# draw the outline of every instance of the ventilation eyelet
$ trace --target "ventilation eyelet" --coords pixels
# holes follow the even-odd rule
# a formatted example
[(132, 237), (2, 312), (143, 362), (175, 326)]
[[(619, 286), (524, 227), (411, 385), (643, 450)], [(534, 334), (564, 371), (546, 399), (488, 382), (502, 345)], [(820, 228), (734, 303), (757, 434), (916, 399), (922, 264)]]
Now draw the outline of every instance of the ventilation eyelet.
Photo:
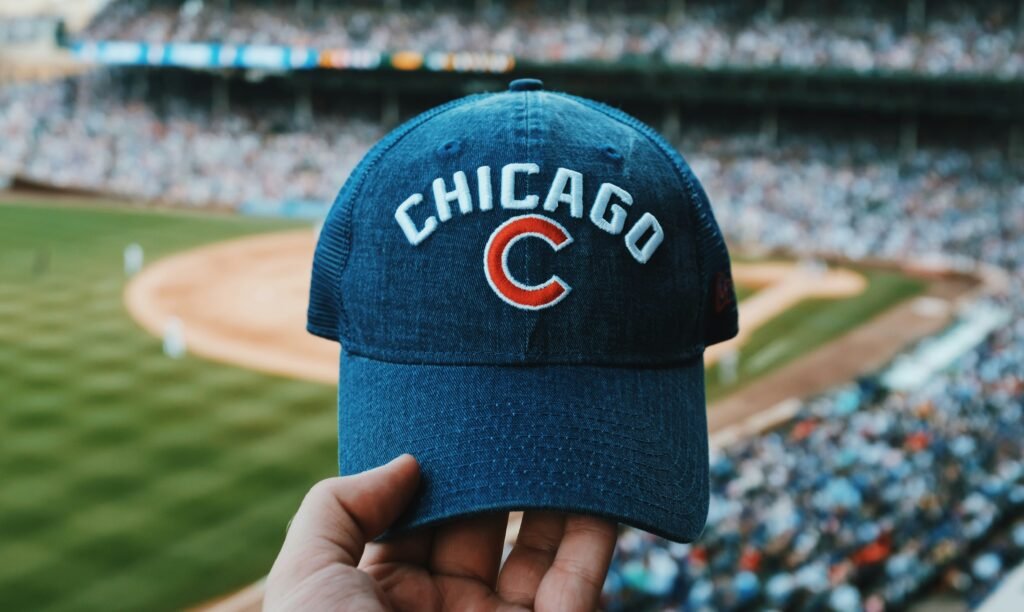
[(609, 159), (616, 162), (620, 162), (623, 160), (623, 156), (615, 146), (609, 144), (601, 147), (601, 152)]
[(440, 156), (451, 156), (459, 153), (461, 149), (461, 143), (457, 140), (449, 140), (437, 148), (436, 154)]

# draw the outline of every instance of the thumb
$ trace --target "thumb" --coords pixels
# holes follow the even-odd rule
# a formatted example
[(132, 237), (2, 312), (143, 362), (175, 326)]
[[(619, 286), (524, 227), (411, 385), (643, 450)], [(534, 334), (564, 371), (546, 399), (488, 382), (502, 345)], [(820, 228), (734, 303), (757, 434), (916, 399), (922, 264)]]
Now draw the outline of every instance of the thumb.
[(353, 476), (326, 479), (316, 484), (305, 497), (289, 528), (278, 562), (291, 558), (312, 562), (316, 558), (320, 567), (328, 563), (339, 563), (356, 566), (366, 543), (379, 535), (396, 520), (416, 492), (420, 476), (418, 462), (410, 455), (402, 455), (385, 465)]

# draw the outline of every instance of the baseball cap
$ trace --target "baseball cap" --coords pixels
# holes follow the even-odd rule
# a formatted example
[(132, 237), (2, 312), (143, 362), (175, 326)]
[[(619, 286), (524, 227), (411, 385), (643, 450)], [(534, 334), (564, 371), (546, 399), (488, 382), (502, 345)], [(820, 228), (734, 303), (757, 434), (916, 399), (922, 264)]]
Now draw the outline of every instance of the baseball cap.
[(343, 476), (378, 466), (405, 452), (417, 456), (422, 470), (421, 491), (391, 533), (485, 511), (546, 509), (603, 516), (681, 542), (692, 541), (703, 530), (708, 508), (708, 447), (702, 355), (705, 347), (737, 334), (737, 313), (727, 250), (702, 187), (680, 155), (652, 129), (627, 114), (594, 101), (544, 90), (540, 80), (514, 80), (505, 92), (470, 96), (435, 108), (403, 124), (374, 146), (349, 177), (324, 222), (314, 258), (307, 330), (341, 344), (338, 402), (339, 466)]

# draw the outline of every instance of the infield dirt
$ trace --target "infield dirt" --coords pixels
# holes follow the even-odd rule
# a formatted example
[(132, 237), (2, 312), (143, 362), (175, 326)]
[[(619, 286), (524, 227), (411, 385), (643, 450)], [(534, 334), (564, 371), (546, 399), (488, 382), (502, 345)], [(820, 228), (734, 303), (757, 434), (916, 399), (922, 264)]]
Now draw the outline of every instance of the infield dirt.
[[(167, 257), (146, 268), (127, 287), (125, 301), (130, 314), (149, 332), (159, 337), (170, 320), (176, 317), (183, 322), (188, 350), (206, 358), (279, 375), (329, 383), (337, 380), (338, 350), (334, 344), (306, 333), (304, 322), (315, 239), (313, 232), (300, 230), (237, 239), (203, 247)], [(850, 270), (780, 262), (734, 264), (734, 280), (740, 285), (757, 289), (757, 293), (740, 303), (741, 332), (734, 340), (708, 348), (704, 360), (709, 366), (729, 351), (738, 349), (759, 326), (807, 298), (849, 298), (862, 292), (867, 284), (863, 276)]]

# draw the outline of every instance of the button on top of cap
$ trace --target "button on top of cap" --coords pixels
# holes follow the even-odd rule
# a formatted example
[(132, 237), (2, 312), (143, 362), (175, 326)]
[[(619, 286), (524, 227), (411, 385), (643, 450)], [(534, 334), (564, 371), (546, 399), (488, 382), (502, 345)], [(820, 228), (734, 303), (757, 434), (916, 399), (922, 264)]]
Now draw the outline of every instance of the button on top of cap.
[(510, 82), (509, 87), (509, 91), (515, 92), (543, 90), (543, 80), (528, 78), (526, 79), (517, 79)]

